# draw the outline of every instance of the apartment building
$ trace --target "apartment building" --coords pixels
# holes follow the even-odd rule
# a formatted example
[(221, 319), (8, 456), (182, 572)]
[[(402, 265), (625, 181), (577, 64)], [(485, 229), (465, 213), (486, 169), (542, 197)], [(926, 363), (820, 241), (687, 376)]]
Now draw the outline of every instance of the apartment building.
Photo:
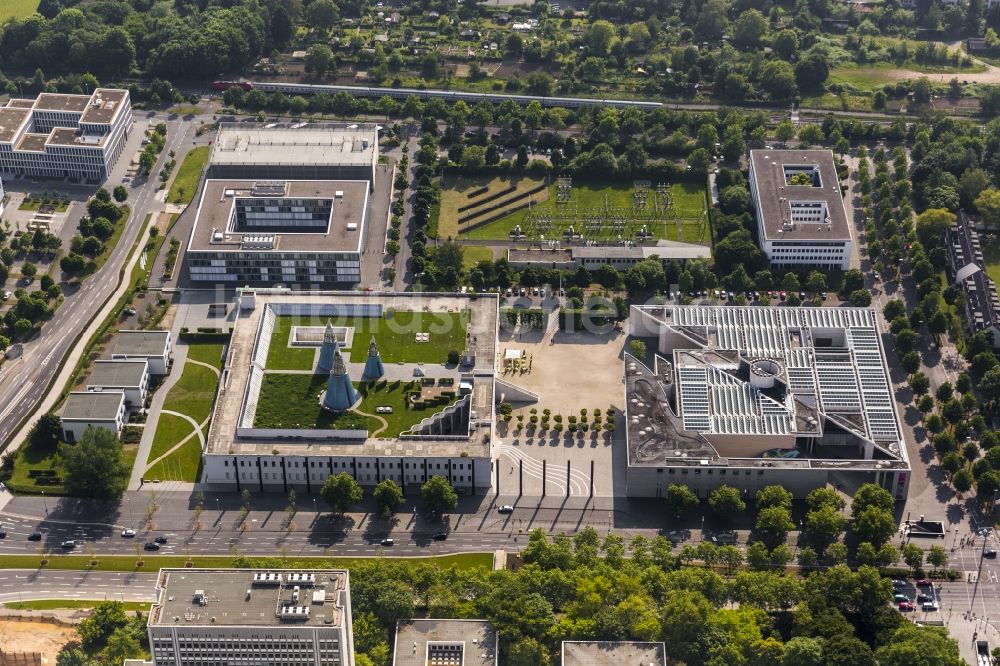
[(13, 98), (0, 108), (0, 172), (18, 175), (74, 179), (99, 182), (105, 180), (122, 153), (132, 124), (131, 108), (128, 90), (99, 88), (89, 95), (42, 93), (35, 99)]

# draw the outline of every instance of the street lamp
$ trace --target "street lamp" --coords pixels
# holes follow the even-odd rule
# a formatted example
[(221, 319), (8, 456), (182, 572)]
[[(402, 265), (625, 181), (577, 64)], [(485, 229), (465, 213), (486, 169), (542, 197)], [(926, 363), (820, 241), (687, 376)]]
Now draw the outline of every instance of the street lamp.
[(41, 493), (43, 501), (44, 513), (45, 518), (47, 521), (47, 499), (46, 501), (44, 490), (42, 490)]
[(221, 512), (220, 503), (220, 501), (218, 497), (216, 499), (217, 507), (217, 511)]

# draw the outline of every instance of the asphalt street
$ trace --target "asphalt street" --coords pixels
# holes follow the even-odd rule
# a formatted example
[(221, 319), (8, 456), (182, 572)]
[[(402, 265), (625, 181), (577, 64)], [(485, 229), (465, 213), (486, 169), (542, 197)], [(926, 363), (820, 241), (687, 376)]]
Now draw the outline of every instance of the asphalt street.
[(38, 570), (25, 570), (10, 569), (0, 571), (0, 603), (31, 600), (36, 599), (146, 601), (154, 601), (157, 574), (125, 572)]
[[(167, 143), (152, 177), (130, 189), (129, 203), (132, 212), (120, 239), (103, 267), (96, 273), (85, 279), (79, 288), (73, 289), (64, 284), (65, 300), (35, 338), (25, 342), (23, 356), (0, 365), (0, 446), (5, 446), (47, 392), (64, 359), (73, 348), (80, 334), (90, 323), (107, 299), (117, 289), (120, 270), (127, 260), (147, 213), (159, 204), (154, 197), (159, 181), (156, 174), (170, 150), (177, 151), (179, 164), (186, 134), (180, 121), (168, 121)], [(133, 153), (139, 146), (147, 121), (137, 115), (128, 144), (106, 184), (110, 188), (120, 183)], [(7, 189), (17, 189), (17, 180), (7, 182)]]

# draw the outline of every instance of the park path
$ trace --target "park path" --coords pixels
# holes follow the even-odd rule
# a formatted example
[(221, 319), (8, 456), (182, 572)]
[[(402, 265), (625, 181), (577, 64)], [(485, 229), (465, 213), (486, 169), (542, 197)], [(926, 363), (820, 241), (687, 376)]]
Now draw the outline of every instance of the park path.
[(388, 428), (388, 422), (382, 417), (376, 414), (371, 414), (363, 412), (357, 409), (350, 410), (360, 415), (375, 419), (381, 422), (381, 427), (374, 432), (369, 434), (369, 438), (374, 438)]
[(172, 454), (189, 441), (192, 437), (197, 436), (204, 450), (205, 441), (202, 428), (209, 422), (210, 416), (200, 425), (192, 418), (182, 413), (164, 409), (161, 414), (167, 414), (181, 418), (189, 422), (194, 427), (194, 431), (185, 437), (179, 442), (173, 446), (160, 456), (152, 461), (148, 461), (145, 470), (148, 472), (153, 466)]
[[(205, 440), (204, 429), (211, 419), (211, 414), (200, 425), (191, 417), (182, 413), (166, 409), (161, 409), (160, 414), (167, 414), (181, 418), (187, 421), (194, 427), (194, 431), (175, 444), (164, 453), (155, 459), (147, 462), (144, 469), (144, 474), (157, 464), (178, 450), (189, 441), (192, 437), (197, 436), (203, 450), (205, 445)], [(217, 378), (221, 376), (217, 367), (210, 364), (187, 357), (184, 359), (184, 368), (188, 364), (202, 366), (211, 370)], [(178, 380), (183, 374), (183, 366), (180, 375), (178, 375)]]

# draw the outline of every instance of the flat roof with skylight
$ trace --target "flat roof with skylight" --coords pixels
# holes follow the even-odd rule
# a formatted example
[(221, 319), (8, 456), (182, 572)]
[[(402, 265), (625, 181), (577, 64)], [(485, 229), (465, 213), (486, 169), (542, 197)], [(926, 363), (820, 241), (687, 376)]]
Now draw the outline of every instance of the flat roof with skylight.
[(851, 232), (840, 186), (840, 181), (831, 150), (752, 150), (750, 154), (751, 185), (758, 211), (758, 226), (765, 241), (851, 240)]
[(395, 635), (393, 666), (494, 666), (497, 662), (497, 645), (498, 633), (488, 621), (474, 619), (413, 619), (398, 621)]
[(562, 666), (605, 666), (613, 664), (624, 666), (665, 666), (666, 662), (665, 644), (660, 642), (616, 641), (563, 641), (562, 646)]
[(196, 217), (188, 249), (197, 252), (359, 252), (362, 243), (368, 208), (369, 185), (364, 181), (296, 180), (210, 180), (205, 182), (199, 203), (194, 213)]
[(220, 127), (210, 160), (211, 165), (271, 165), (275, 164), (360, 165), (372, 164), (377, 157), (378, 135), (374, 125), (363, 125), (355, 129), (348, 129), (332, 125), (314, 124), (296, 128), (269, 128), (265, 126), (247, 126), (243, 124), (224, 124)]

